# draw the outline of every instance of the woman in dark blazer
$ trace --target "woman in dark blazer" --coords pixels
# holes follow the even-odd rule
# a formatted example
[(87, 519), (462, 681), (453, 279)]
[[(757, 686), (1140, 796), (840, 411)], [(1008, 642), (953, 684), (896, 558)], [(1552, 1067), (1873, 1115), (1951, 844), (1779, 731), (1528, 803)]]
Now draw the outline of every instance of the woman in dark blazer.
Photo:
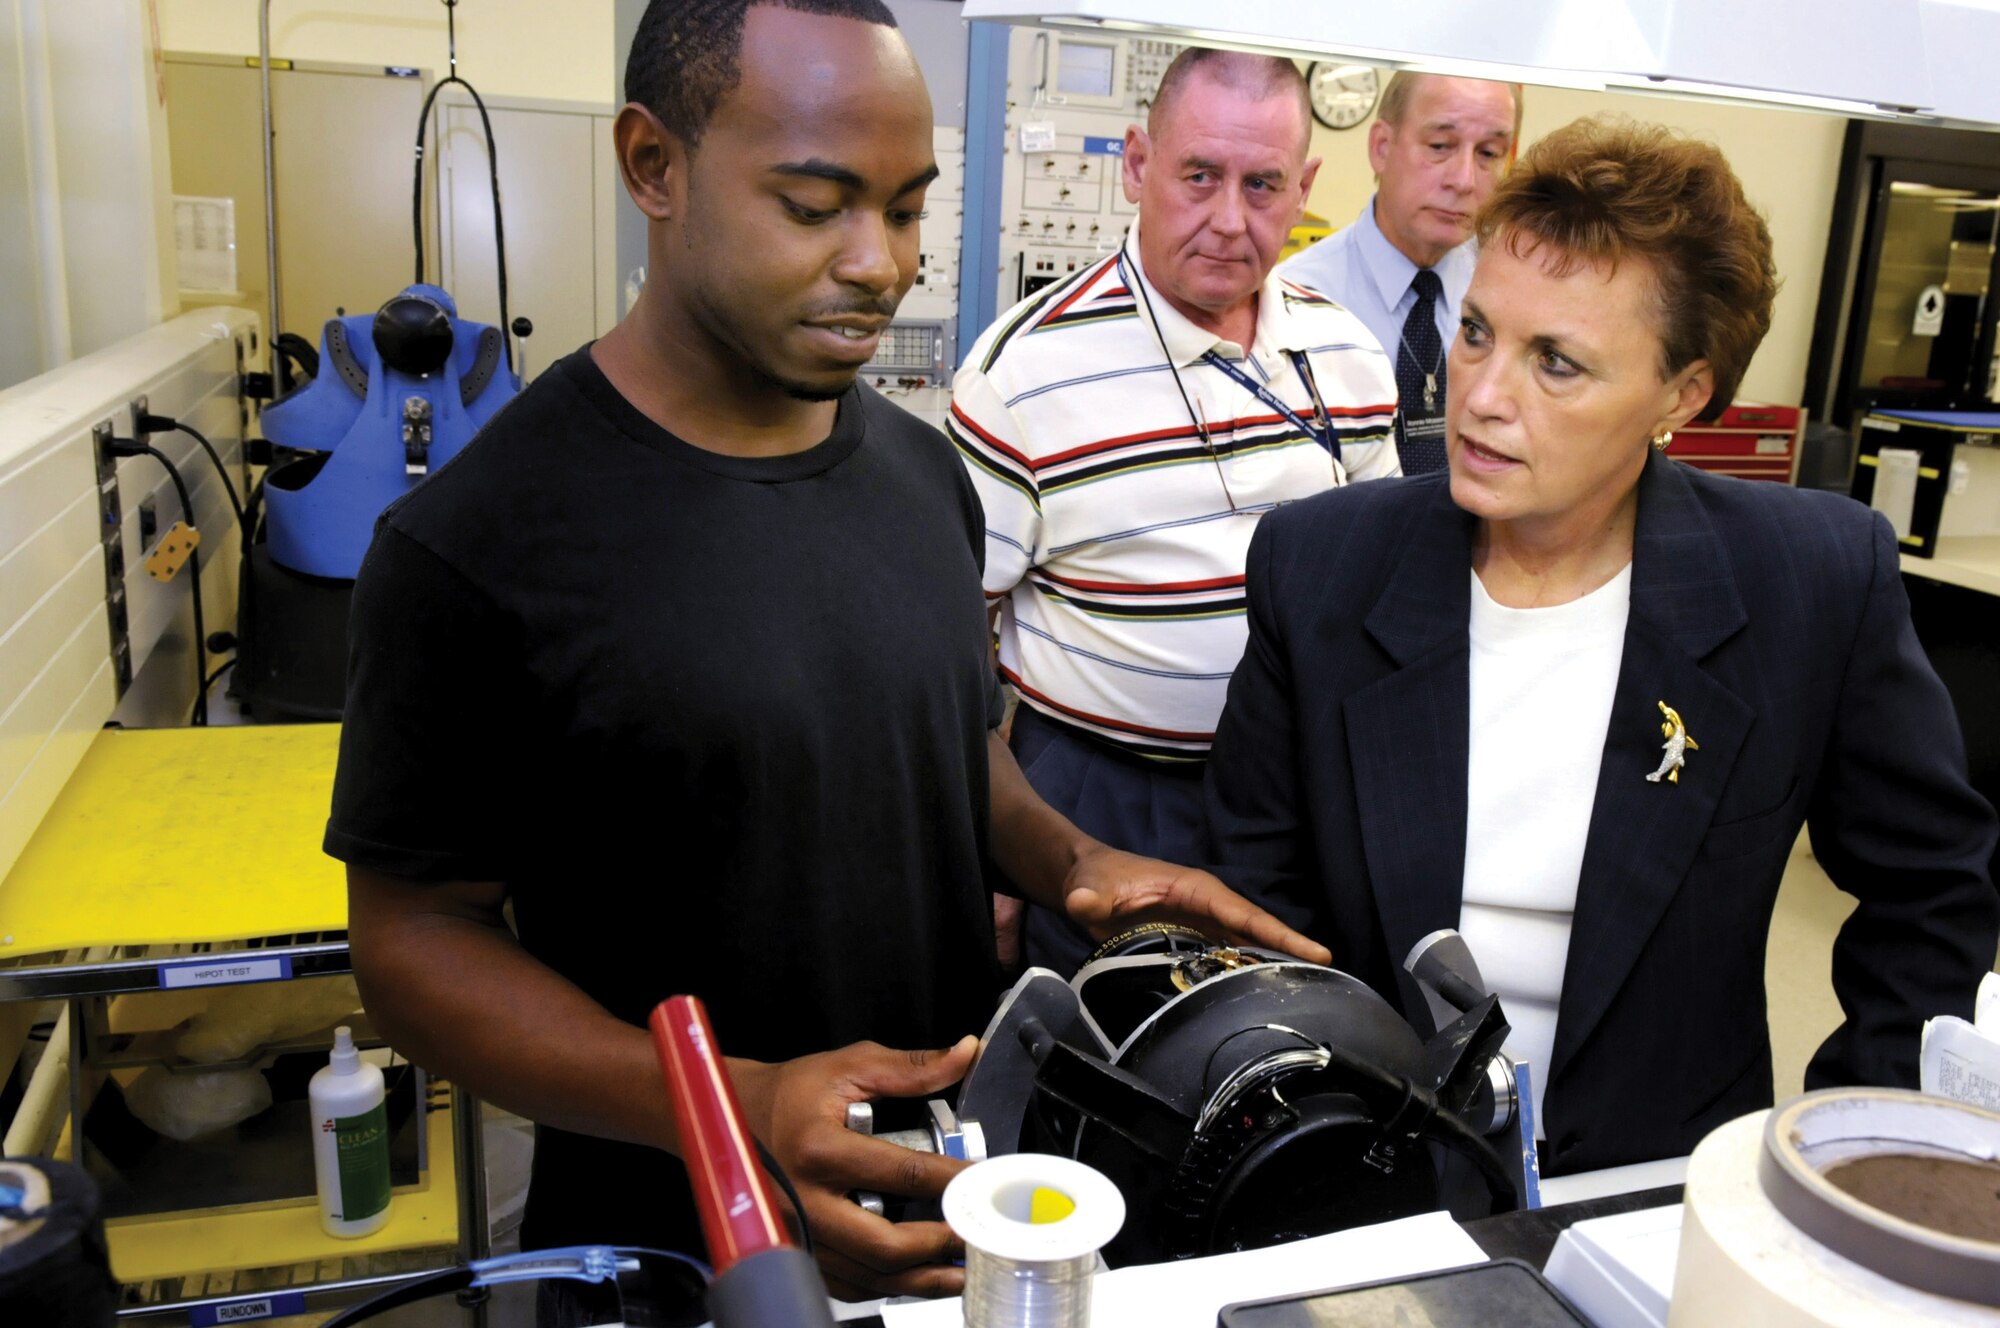
[(1685, 1154), (1714, 1126), (1773, 1101), (1763, 964), (1775, 894), (1802, 822), (1831, 879), (1860, 901), (1833, 950), (1833, 980), (1846, 1019), (1812, 1059), (1807, 1084), (1916, 1085), (1919, 1026), (1934, 1014), (1970, 1016), (1977, 980), (1993, 965), (2000, 911), (1990, 876), (1995, 814), (1969, 786), (1954, 711), (1912, 633), (1891, 528), (1849, 498), (1704, 475), (1660, 454), (1673, 428), (1721, 413), (1768, 326), (1776, 284), (1768, 234), (1718, 151), (1645, 126), (1580, 121), (1531, 148), (1479, 216), (1481, 254), (1447, 372), (1449, 474), (1336, 489), (1266, 516), (1248, 557), (1249, 635), (1206, 776), (1211, 859), (1234, 886), (1284, 912), (1422, 1026), (1424, 1005), (1399, 963), (1433, 929), (1462, 927), (1525, 1041), (1542, 1088), (1543, 1166), (1562, 1173)]

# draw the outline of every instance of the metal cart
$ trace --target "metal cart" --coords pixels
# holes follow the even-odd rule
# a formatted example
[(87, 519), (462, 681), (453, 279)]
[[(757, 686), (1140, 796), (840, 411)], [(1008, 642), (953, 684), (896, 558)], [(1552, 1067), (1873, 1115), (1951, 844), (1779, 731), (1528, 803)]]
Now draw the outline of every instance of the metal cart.
[[(0, 1002), (62, 1002), (63, 1016), (45, 1058), (69, 1064), (66, 1099), (37, 1103), (33, 1086), (21, 1110), (49, 1112), (55, 1152), (85, 1162), (85, 1112), (104, 1075), (152, 1054), (112, 1029), (107, 1014), (114, 998), (348, 974), (344, 870), (320, 851), (337, 747), (337, 725), (101, 731), (0, 886)], [(125, 1286), (120, 1318), (197, 1325), (249, 1322), (338, 1307), (454, 1262), (488, 1254), (485, 1183), (478, 1104), (467, 1092), (414, 1073), (417, 1178), (395, 1190), (391, 1219), (378, 1233), (338, 1241), (321, 1233), (313, 1194), (112, 1216), (106, 1225), (114, 1272)], [(324, 1046), (329, 1036), (258, 1048), (251, 1058)], [(302, 1127), (295, 1148), (309, 1150)]]

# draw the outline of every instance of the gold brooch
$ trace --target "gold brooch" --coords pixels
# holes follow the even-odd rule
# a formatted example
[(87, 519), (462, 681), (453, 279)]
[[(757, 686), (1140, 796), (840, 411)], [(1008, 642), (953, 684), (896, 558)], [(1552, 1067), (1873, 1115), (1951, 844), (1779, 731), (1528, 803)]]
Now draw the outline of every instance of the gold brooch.
[(1667, 782), (1678, 783), (1680, 771), (1685, 764), (1685, 753), (1689, 750), (1699, 750), (1699, 745), (1688, 732), (1678, 712), (1662, 700), (1657, 704), (1664, 718), (1660, 728), (1665, 739), (1663, 756), (1659, 768), (1646, 776), (1647, 781), (1658, 783), (1664, 778)]

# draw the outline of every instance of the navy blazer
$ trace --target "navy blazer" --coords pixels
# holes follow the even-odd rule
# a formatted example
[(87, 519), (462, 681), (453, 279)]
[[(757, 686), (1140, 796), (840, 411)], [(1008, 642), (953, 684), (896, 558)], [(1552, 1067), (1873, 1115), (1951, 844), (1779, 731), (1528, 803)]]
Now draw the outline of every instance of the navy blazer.
[[(1989, 874), (1996, 836), (1994, 811), (1970, 788), (1953, 707), (1914, 636), (1888, 523), (1847, 497), (1714, 477), (1653, 454), (1640, 479), (1629, 619), (1579, 883), (1547, 1086), (1544, 1165), (1558, 1173), (1686, 1154), (1713, 1127), (1773, 1101), (1764, 971), (1769, 922), (1781, 876), (1802, 822), (1830, 878), (1860, 901), (1833, 948), (1833, 979), (1846, 1019), (1813, 1057), (1806, 1084), (1916, 1085), (1920, 1022), (1939, 1013), (1970, 1017), (1976, 984), (1994, 962), (2000, 907)], [(1249, 637), (1208, 766), (1205, 798), (1211, 861), (1231, 884), (1303, 926), (1353, 972), (1427, 1028), (1424, 1004), (1399, 963), (1425, 933), (1459, 925), (1466, 832), (1471, 544), (1475, 529), (1442, 475), (1342, 487), (1265, 516), (1248, 556)], [(1647, 783), (1661, 756), (1661, 700), (1678, 710), (1696, 742), (1678, 783)]]

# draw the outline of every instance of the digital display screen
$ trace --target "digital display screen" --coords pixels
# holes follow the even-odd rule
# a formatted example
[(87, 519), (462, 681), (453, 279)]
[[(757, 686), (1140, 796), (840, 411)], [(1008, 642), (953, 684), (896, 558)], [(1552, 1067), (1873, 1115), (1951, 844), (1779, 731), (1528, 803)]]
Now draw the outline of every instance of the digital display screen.
[(1056, 91), (1060, 94), (1111, 98), (1116, 51), (1112, 45), (1064, 40), (1059, 44), (1056, 77)]

